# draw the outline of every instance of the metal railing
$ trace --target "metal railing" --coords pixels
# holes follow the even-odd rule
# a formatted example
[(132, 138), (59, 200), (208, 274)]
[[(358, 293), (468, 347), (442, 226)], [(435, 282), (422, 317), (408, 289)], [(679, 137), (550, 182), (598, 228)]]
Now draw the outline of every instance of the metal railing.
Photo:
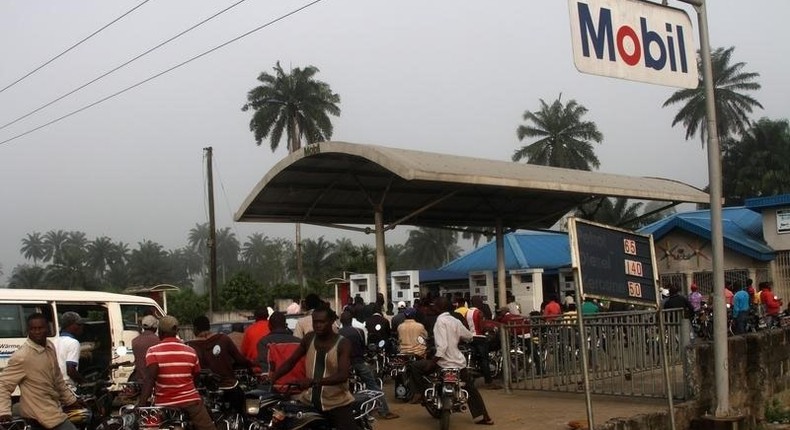
[(538, 390), (568, 392), (584, 392), (581, 352), (581, 342), (587, 343), (591, 392), (601, 394), (667, 398), (660, 343), (666, 345), (673, 398), (684, 399), (686, 395), (683, 359), (690, 332), (688, 321), (683, 319), (682, 311), (673, 309), (661, 312), (665, 320), (665, 333), (660, 333), (656, 311), (640, 311), (599, 314), (584, 316), (585, 334), (580, 335), (575, 314), (547, 322), (540, 316), (530, 318), (523, 324), (503, 326), (500, 352), (505, 382), (512, 389)]

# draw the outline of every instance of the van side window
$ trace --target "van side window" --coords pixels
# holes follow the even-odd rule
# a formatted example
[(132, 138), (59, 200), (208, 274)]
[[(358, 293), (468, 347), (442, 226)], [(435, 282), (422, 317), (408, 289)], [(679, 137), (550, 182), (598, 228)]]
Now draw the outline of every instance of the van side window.
[(50, 322), (49, 336), (53, 336), (54, 332), (52, 321), (52, 313), (49, 306), (40, 304), (0, 304), (0, 338), (22, 338), (27, 337), (27, 329), (26, 320), (29, 315), (38, 312), (43, 312), (47, 317)]
[(135, 304), (122, 304), (120, 305), (123, 321), (123, 330), (129, 330), (140, 331), (140, 323), (143, 317), (147, 315), (153, 315), (158, 318), (162, 316), (155, 306)]

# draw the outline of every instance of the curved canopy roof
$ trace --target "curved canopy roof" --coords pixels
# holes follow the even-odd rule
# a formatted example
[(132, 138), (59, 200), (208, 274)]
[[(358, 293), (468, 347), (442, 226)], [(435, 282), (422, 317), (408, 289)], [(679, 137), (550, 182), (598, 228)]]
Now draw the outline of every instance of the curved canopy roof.
[(673, 202), (709, 203), (709, 195), (687, 184), (667, 179), (638, 177), (583, 171), (385, 147), (338, 142), (323, 142), (305, 147), (289, 155), (273, 167), (254, 188), (234, 217), (239, 221), (264, 222), (295, 222), (319, 224), (356, 224), (369, 225), (374, 223), (374, 208), (379, 207), (383, 210), (384, 223), (433, 227), (456, 226), (491, 227), (500, 216), (504, 226), (514, 228), (544, 228), (552, 225), (571, 209), (595, 197), (607, 196)]

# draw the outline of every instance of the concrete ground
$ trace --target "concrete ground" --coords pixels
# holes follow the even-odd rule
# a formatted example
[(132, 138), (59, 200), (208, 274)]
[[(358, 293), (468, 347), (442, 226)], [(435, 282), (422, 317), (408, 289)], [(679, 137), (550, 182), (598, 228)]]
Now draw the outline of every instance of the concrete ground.
[[(586, 425), (587, 419), (585, 396), (581, 394), (515, 390), (508, 394), (503, 390), (481, 390), (488, 410), (495, 423), (492, 427), (474, 425), (469, 412), (452, 414), (450, 426), (452, 430), (478, 430), (485, 428), (508, 430), (537, 429), (554, 430), (568, 429), (568, 421), (580, 421)], [(614, 417), (629, 417), (644, 413), (666, 411), (668, 407), (666, 400), (633, 397), (593, 396), (592, 400), (594, 423), (599, 425)], [(387, 382), (384, 388), (390, 408), (394, 412), (400, 415), (400, 418), (391, 420), (376, 420), (375, 430), (397, 430), (438, 428), (438, 420), (433, 419), (421, 405), (406, 404), (394, 399), (392, 382)]]

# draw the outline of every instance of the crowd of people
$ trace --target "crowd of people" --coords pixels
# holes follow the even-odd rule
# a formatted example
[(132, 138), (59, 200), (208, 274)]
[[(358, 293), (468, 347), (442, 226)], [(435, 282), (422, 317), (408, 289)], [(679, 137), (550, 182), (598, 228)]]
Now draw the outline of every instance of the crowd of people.
[[(747, 332), (747, 324), (751, 315), (762, 318), (767, 327), (778, 325), (783, 304), (781, 299), (773, 293), (773, 283), (769, 281), (760, 282), (755, 290), (753, 279), (748, 279), (744, 282), (726, 282), (722, 294), (726, 305), (731, 312), (732, 324), (732, 330), (734, 334), (742, 334)], [(705, 303), (712, 303), (714, 298), (712, 294), (706, 299), (700, 291), (696, 283), (691, 283), (689, 297), (682, 296), (680, 289), (677, 285), (671, 285), (667, 288), (666, 295), (662, 303), (663, 308), (668, 309), (679, 308), (686, 309), (686, 317), (690, 319), (696, 314), (702, 311)]]
[[(314, 406), (334, 422), (350, 428), (353, 398), (348, 382), (352, 372), (368, 389), (381, 390), (380, 381), (365, 358), (365, 350), (381, 348), (388, 354), (412, 354), (417, 358), (408, 367), (408, 376), (416, 394), (410, 403), (421, 404), (426, 382), (423, 376), (442, 368), (462, 368), (461, 377), (469, 394), (469, 410), (476, 424), (494, 424), (479, 389), (497, 389), (502, 387), (493, 380), (488, 361), (491, 332), (503, 325), (529, 327), (529, 317), (560, 323), (603, 311), (603, 306), (596, 300), (586, 298), (579, 307), (573, 295), (549, 296), (538, 310), (525, 317), (514, 297), (508, 293), (507, 304), (493, 312), (481, 297), (457, 294), (433, 297), (429, 294), (413, 303), (400, 302), (385, 309), (383, 296), (368, 304), (359, 295), (341, 308), (339, 315), (315, 294), (309, 294), (302, 302), (295, 298), (283, 313), (264, 306), (254, 312), (254, 322), (246, 327), (235, 323), (230, 334), (212, 332), (209, 318), (201, 315), (192, 321), (194, 339), (184, 342), (179, 336), (179, 322), (172, 316), (145, 315), (140, 322), (141, 332), (132, 342), (135, 367), (133, 377), (142, 387), (138, 406), (148, 405), (153, 395), (153, 405), (180, 408), (188, 414), (196, 430), (211, 430), (215, 428), (195, 384), (195, 378), (203, 368), (212, 371), (232, 407), (242, 413), (244, 405), (244, 394), (236, 377), (236, 369), (248, 369), (283, 391), (298, 388), (294, 394), (303, 403)], [(47, 429), (74, 430), (62, 407), (83, 407), (68, 385), (84, 381), (79, 369), (79, 340), (85, 320), (74, 312), (65, 312), (60, 319), (61, 334), (51, 341), (46, 337), (49, 324), (44, 314), (32, 314), (27, 318), (28, 340), (11, 357), (7, 366), (0, 375), (0, 421), (11, 420), (11, 395), (18, 386), (21, 394), (20, 415), (36, 420)], [(771, 282), (761, 282), (755, 290), (750, 279), (744, 285), (728, 284), (724, 291), (726, 301), (730, 304), (737, 332), (742, 332), (749, 311), (758, 307), (767, 318), (778, 318), (783, 303), (773, 295)], [(689, 316), (700, 309), (705, 299), (693, 284), (688, 298), (675, 286), (669, 286), (663, 308), (685, 308)], [(460, 346), (465, 343), (474, 352), (483, 381), (477, 385)], [(378, 418), (397, 419), (383, 397), (378, 406)], [(286, 325), (286, 314), (301, 314), (292, 332)]]

